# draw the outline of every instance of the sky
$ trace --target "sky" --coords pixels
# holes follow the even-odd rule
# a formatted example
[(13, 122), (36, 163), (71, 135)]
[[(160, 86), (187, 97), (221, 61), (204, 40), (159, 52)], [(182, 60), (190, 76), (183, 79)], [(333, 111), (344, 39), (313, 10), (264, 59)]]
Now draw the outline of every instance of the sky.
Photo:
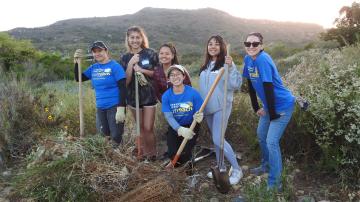
[(18, 27), (24, 27), (29, 28), (46, 26), (61, 20), (76, 18), (117, 16), (134, 13), (145, 7), (183, 9), (194, 9), (210, 7), (224, 11), (234, 16), (249, 19), (263, 19), (280, 21), (303, 22), (319, 24), (325, 28), (333, 27), (333, 23), (335, 18), (339, 17), (339, 11), (342, 6), (350, 6), (356, 0), (246, 0), (248, 1), (240, 0), (138, 0), (134, 1), (124, 0), (32, 0), (2, 0), (1, 4), (0, 21), (0, 31), (6, 31)]

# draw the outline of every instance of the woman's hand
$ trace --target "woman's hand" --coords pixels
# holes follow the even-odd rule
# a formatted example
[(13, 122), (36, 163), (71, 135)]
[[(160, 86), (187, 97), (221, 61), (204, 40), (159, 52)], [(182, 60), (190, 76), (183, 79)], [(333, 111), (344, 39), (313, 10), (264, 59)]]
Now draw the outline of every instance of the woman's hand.
[(133, 67), (134, 71), (137, 72), (142, 72), (142, 68), (136, 63)]
[(259, 116), (265, 116), (266, 115), (266, 111), (262, 108), (261, 108), (255, 113)]
[(134, 55), (130, 60), (128, 64), (130, 67), (131, 67), (138, 63), (139, 61), (139, 54), (134, 54)]
[(227, 64), (230, 68), (232, 65), (232, 63), (233, 61), (231, 56), (225, 56), (225, 64)]

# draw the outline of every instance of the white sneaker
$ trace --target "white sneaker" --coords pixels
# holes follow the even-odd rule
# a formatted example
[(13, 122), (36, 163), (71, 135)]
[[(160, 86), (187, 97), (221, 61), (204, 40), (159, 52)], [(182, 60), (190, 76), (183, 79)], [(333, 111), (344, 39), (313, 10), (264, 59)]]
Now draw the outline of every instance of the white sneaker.
[(233, 169), (230, 177), (229, 178), (230, 183), (231, 185), (235, 185), (239, 183), (240, 179), (243, 177), (243, 173), (241, 169), (240, 170), (236, 169)]
[(211, 171), (207, 173), (207, 177), (211, 179), (213, 178), (213, 175)]

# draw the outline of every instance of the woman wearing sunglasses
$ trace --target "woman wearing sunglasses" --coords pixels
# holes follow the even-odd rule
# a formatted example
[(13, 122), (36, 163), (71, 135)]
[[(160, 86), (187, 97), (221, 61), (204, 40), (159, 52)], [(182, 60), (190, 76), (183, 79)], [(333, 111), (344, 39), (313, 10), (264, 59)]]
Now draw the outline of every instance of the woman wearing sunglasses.
[[(249, 33), (244, 43), (247, 54), (244, 59), (243, 77), (247, 78), (252, 107), (255, 113), (260, 117), (257, 129), (257, 135), (261, 150), (261, 166), (249, 170), (250, 172), (256, 175), (260, 175), (266, 172), (269, 172), (267, 186), (269, 190), (281, 190), (282, 186), (281, 182), (282, 160), (279, 142), (287, 125), (291, 118), (294, 107), (295, 98), (292, 94), (283, 84), (277, 69), (271, 57), (263, 49), (263, 36), (259, 33)], [(262, 107), (260, 107), (257, 100), (257, 96), (259, 97), (262, 103)]]
[[(232, 60), (231, 56), (227, 56), (226, 44), (222, 37), (218, 35), (214, 36), (211, 36), (207, 42), (205, 59), (204, 63), (200, 69), (200, 74), (199, 83), (201, 96), (205, 98), (220, 71), (220, 68), (227, 64), (229, 73), (227, 90), (226, 117), (225, 127), (226, 129), (228, 121), (232, 108), (233, 94), (236, 89), (239, 89), (242, 81), (242, 77)], [(211, 132), (213, 141), (216, 151), (216, 158), (219, 166), (220, 156), (221, 130), (223, 104), (224, 90), (224, 76), (223, 76), (216, 87), (205, 108), (204, 113), (207, 124)], [(232, 185), (236, 184), (239, 182), (243, 175), (242, 171), (237, 161), (236, 156), (230, 144), (225, 139), (224, 144), (224, 154), (226, 158), (230, 163), (233, 169), (229, 180)], [(213, 177), (211, 171), (206, 175), (210, 178)], [(224, 167), (219, 169), (225, 169)]]

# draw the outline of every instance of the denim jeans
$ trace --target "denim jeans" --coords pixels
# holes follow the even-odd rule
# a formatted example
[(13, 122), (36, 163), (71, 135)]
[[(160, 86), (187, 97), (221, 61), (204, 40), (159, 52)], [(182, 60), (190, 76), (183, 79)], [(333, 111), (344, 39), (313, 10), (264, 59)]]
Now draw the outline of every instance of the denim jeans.
[(278, 112), (281, 116), (281, 117), (270, 122), (268, 111), (265, 116), (260, 117), (257, 130), (257, 134), (261, 150), (261, 166), (265, 169), (269, 166), (268, 185), (270, 187), (274, 187), (272, 186), (280, 185), (281, 182), (282, 162), (281, 152), (279, 144), (280, 140), (287, 125), (291, 118), (294, 108), (294, 104), (293, 106), (285, 110)]
[(117, 143), (121, 143), (122, 139), (122, 135), (124, 131), (124, 123), (116, 123), (115, 116), (117, 111), (117, 107), (115, 106), (108, 109), (97, 109), (97, 118), (99, 122), (100, 128), (100, 132), (104, 134), (106, 136), (111, 136), (112, 140), (116, 142)]

